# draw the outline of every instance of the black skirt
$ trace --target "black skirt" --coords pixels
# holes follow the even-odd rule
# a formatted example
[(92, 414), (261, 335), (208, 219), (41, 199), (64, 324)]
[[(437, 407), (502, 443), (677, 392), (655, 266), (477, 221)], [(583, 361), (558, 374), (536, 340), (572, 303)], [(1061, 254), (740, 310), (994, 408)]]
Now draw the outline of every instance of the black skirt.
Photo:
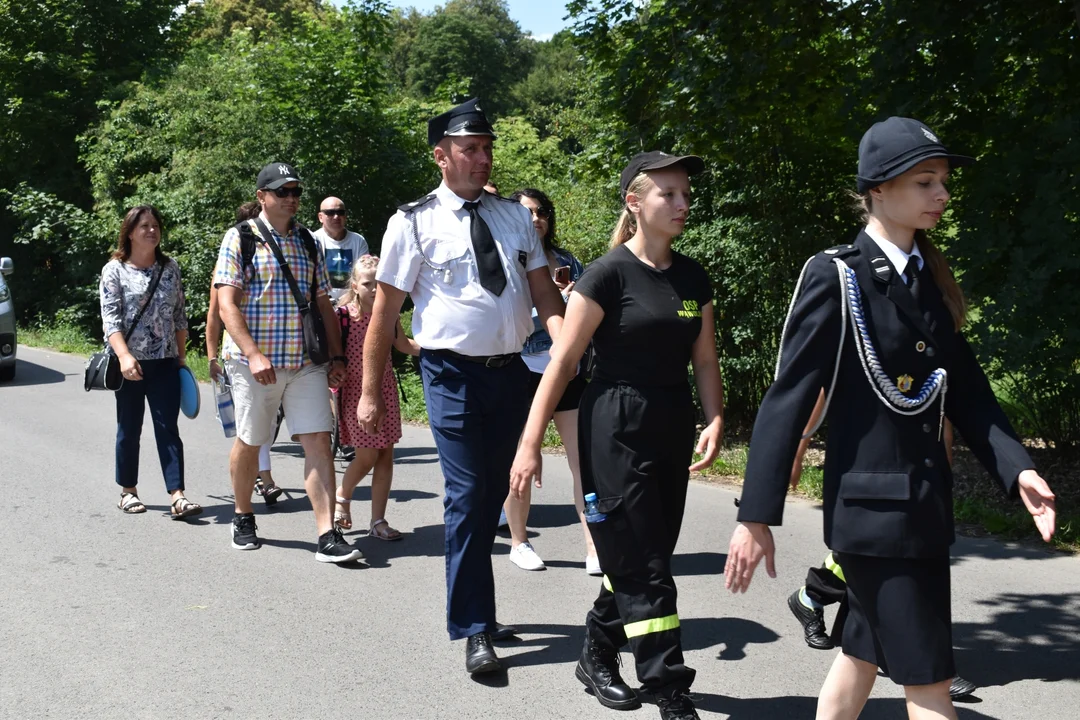
[(952, 638), (950, 557), (922, 559), (885, 558), (839, 553), (833, 553), (847, 580), (848, 615), (842, 629), (842, 649), (846, 655), (877, 665), (898, 685), (927, 685), (949, 680), (955, 676)]

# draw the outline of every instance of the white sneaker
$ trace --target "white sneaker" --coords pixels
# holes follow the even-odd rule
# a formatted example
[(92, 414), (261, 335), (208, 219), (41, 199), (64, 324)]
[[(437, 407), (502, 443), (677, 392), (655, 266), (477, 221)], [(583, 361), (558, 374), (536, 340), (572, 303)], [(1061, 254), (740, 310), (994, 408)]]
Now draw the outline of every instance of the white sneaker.
[(529, 542), (524, 542), (512, 548), (509, 554), (510, 560), (521, 569), (531, 571), (544, 570), (546, 566), (542, 560), (537, 554)]
[(604, 574), (601, 568), (600, 562), (597, 556), (587, 556), (585, 562), (586, 573), (591, 576), (600, 576)]

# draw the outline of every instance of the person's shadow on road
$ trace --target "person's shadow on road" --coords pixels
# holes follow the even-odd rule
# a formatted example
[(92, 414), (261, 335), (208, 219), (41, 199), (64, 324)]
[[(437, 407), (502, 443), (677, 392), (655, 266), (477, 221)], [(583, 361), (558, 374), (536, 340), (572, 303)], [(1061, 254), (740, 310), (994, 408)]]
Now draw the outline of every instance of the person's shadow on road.
[[(688, 618), (681, 620), (683, 650), (691, 651), (721, 646), (717, 660), (741, 660), (747, 657), (747, 649), (750, 645), (775, 642), (780, 636), (770, 629), (754, 621), (740, 618)], [(584, 625), (517, 624), (518, 636), (502, 643), (507, 647), (517, 649), (528, 648), (527, 652), (518, 652), (508, 657), (507, 664), (513, 667), (568, 663), (575, 662), (580, 656), (584, 639)], [(583, 620), (588, 607), (582, 606)]]

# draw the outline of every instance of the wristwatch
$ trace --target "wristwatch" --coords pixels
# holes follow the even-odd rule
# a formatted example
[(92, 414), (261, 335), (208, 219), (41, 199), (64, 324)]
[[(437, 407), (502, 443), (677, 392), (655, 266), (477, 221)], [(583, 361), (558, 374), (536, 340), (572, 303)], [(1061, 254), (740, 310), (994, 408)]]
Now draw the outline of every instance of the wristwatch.
[(337, 356), (333, 356), (331, 359), (331, 363), (338, 361), (341, 361), (346, 367), (348, 364), (348, 357), (344, 355)]

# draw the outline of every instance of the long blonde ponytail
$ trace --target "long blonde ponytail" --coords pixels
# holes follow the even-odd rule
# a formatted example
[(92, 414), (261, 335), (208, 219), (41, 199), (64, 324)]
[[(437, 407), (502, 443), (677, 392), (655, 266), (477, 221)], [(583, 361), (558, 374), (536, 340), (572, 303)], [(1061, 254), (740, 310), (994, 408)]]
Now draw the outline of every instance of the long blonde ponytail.
[(966, 301), (944, 255), (934, 244), (924, 230), (918, 230), (915, 234), (915, 240), (926, 262), (941, 293), (945, 304), (953, 318), (955, 330), (960, 331), (966, 322)]
[[(963, 293), (958, 284), (943, 253), (936, 247), (924, 230), (916, 230), (914, 237), (917, 245), (933, 277), (953, 320), (955, 331), (960, 331), (966, 322), (967, 305)], [(853, 194), (857, 207), (861, 212), (863, 221), (867, 222), (872, 212), (872, 196), (868, 192), (864, 194)]]
[[(624, 196), (624, 206), (611, 235), (609, 249), (613, 249), (629, 241), (637, 231), (637, 219), (626, 204)], [(627, 187), (627, 194), (632, 193), (641, 198), (648, 188), (649, 178), (645, 173), (638, 173)]]

